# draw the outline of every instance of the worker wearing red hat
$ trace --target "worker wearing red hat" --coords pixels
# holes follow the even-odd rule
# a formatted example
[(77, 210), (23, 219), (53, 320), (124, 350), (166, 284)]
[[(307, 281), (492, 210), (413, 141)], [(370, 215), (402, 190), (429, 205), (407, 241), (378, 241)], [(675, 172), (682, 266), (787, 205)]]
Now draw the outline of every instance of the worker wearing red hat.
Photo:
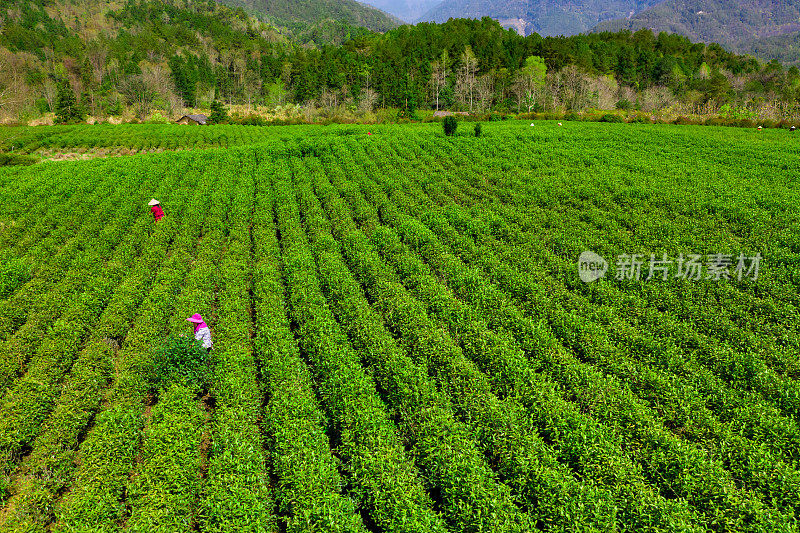
[(160, 221), (164, 216), (164, 212), (161, 206), (159, 201), (155, 199), (151, 199), (149, 203), (147, 204), (151, 206), (151, 212), (152, 212), (156, 222)]
[(195, 313), (195, 314), (185, 320), (194, 324), (194, 333), (195, 339), (201, 341), (204, 348), (206, 348), (209, 353), (213, 345), (213, 341), (211, 339), (211, 334), (210, 329), (200, 314)]

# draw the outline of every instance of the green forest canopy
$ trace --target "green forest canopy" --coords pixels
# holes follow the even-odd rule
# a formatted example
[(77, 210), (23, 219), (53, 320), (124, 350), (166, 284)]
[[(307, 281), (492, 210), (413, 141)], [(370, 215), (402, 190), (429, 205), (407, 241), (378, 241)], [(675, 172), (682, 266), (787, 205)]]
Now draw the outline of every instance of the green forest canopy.
[[(445, 108), (520, 109), (522, 98), (519, 87), (521, 70), (530, 56), (542, 57), (549, 76), (561, 73), (535, 107), (560, 106), (567, 109), (591, 106), (600, 107), (598, 82), (613, 92), (612, 100), (636, 99), (653, 87), (670, 91), (667, 99), (742, 105), (780, 100), (784, 107), (796, 105), (800, 73), (793, 67), (787, 70), (775, 61), (765, 64), (750, 56), (732, 54), (719, 45), (696, 43), (677, 35), (640, 30), (561, 37), (521, 36), (491, 19), (454, 19), (443, 24), (425, 23), (404, 25), (381, 34), (339, 23), (307, 28), (315, 45), (298, 43), (298, 34), (260, 22), (240, 8), (231, 8), (212, 2), (165, 2), (130, 0), (120, 9), (106, 12), (102, 26), (89, 33), (81, 23), (50, 14), (56, 9), (46, 1), (17, 4), (0, 0), (0, 13), (5, 19), (0, 44), (9, 51), (1, 57), (24, 71), (25, 92), (34, 95), (39, 111), (53, 111), (52, 86), (67, 78), (81, 102), (91, 114), (113, 114), (122, 105), (167, 108), (207, 106), (215, 97), (229, 103), (275, 105), (290, 102), (356, 106), (370, 99), (370, 106), (415, 108), (438, 105)], [(327, 39), (344, 41), (341, 45), (317, 43)]]

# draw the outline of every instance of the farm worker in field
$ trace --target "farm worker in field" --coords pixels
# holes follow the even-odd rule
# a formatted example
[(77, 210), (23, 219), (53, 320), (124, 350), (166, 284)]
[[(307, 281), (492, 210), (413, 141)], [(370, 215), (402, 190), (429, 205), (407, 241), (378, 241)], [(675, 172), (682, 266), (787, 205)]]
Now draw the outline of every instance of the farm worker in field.
[(161, 206), (159, 201), (155, 199), (151, 199), (149, 203), (147, 204), (151, 206), (151, 211), (153, 214), (156, 222), (160, 221), (164, 216), (164, 212)]
[(196, 313), (185, 320), (194, 324), (194, 333), (195, 339), (201, 341), (204, 347), (209, 353), (213, 345), (213, 341), (211, 339), (210, 329), (203, 319), (201, 315)]

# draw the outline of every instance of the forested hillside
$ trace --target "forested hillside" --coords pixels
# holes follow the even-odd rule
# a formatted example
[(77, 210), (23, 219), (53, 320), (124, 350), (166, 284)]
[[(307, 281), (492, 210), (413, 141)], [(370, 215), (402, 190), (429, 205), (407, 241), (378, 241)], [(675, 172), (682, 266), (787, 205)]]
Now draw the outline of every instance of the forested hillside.
[(573, 35), (587, 32), (601, 21), (629, 16), (657, 4), (660, 0), (464, 0), (444, 0), (425, 14), (421, 20), (439, 22), (445, 22), (451, 18), (480, 18), (487, 16), (496, 19), (504, 26), (515, 30), (522, 35), (537, 33), (543, 36)]
[[(0, 39), (0, 112), (5, 120), (27, 121), (55, 111), (62, 120), (81, 120), (86, 116), (148, 119), (155, 112), (173, 118), (189, 109), (206, 109), (215, 100), (252, 109), (299, 104), (307, 112), (320, 109), (357, 118), (380, 108), (399, 108), (402, 115), (413, 117), (418, 109), (448, 108), (473, 112), (554, 110), (562, 113), (592, 108), (634, 110), (680, 114), (718, 112), (737, 117), (781, 118), (795, 112), (800, 71), (730, 53), (717, 45), (696, 44), (680, 36), (640, 31), (543, 38), (537, 34), (523, 37), (488, 18), (402, 26), (380, 35), (335, 21), (311, 38), (312, 44), (301, 44), (291, 30), (262, 23), (242, 10), (213, 3), (169, 2), (132, 0), (123, 5), (89, 1), (73, 4), (14, 4), (4, 0), (0, 7), (4, 27)], [(345, 41), (342, 45), (324, 44), (329, 30)]]
[(292, 23), (294, 25), (315, 25), (325, 21), (333, 20), (353, 26), (367, 28), (374, 31), (383, 32), (400, 25), (401, 21), (375, 8), (353, 0), (222, 0), (223, 3), (236, 7), (242, 6), (247, 11), (259, 17), (273, 21), (278, 24)]
[(800, 32), (795, 32), (782, 35), (754, 39), (742, 45), (742, 48), (753, 51), (751, 52), (760, 57), (771, 57), (787, 65), (795, 65), (800, 64)]
[(398, 17), (406, 22), (412, 23), (416, 22), (430, 9), (440, 3), (440, 0), (363, 0), (366, 3)]
[[(628, 18), (604, 22), (598, 26), (597, 31), (617, 31), (621, 29), (637, 30), (643, 28), (649, 28), (656, 32), (666, 31), (686, 36), (694, 41), (715, 42), (739, 52), (753, 52), (766, 57), (773, 57), (778, 46), (771, 49), (759, 44), (760, 40), (787, 35), (796, 35), (800, 28), (800, 0), (667, 0)], [(800, 51), (787, 49), (780, 55), (782, 59), (794, 62), (800, 61)]]

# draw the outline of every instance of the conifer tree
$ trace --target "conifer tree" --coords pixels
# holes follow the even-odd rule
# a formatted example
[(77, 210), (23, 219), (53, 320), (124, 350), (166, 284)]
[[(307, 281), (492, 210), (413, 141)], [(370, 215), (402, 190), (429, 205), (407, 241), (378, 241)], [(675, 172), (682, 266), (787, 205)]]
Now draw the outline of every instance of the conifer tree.
[(62, 80), (58, 85), (57, 91), (56, 110), (57, 123), (65, 123), (78, 122), (83, 120), (83, 112), (78, 103), (75, 94), (67, 80)]

